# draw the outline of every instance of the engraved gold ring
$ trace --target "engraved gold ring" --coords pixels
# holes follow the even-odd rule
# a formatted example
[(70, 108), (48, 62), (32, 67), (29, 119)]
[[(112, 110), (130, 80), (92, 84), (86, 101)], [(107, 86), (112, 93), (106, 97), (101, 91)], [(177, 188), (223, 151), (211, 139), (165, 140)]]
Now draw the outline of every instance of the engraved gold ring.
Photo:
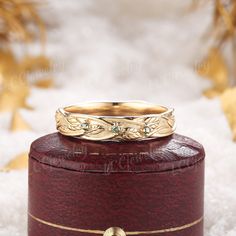
[(68, 136), (73, 136), (89, 140), (114, 140), (118, 141), (127, 140), (143, 140), (168, 136), (174, 133), (175, 127), (174, 109), (169, 108), (145, 102), (137, 101), (139, 102), (91, 102), (60, 108), (56, 112), (56, 118), (57, 130), (62, 134)]

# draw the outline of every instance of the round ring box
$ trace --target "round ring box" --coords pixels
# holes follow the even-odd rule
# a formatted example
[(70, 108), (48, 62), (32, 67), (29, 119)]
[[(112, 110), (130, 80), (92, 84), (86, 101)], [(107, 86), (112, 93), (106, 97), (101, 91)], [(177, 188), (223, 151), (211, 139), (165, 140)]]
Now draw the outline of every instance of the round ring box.
[(64, 136), (58, 133), (53, 133), (40, 138), (32, 143), (29, 156), (29, 199), (28, 236), (88, 236), (95, 235), (116, 236), (130, 235), (199, 236), (203, 236), (203, 209), (204, 187), (204, 150), (201, 144), (187, 137), (176, 134), (167, 137), (143, 141), (115, 142), (110, 141), (102, 142), (88, 141)]

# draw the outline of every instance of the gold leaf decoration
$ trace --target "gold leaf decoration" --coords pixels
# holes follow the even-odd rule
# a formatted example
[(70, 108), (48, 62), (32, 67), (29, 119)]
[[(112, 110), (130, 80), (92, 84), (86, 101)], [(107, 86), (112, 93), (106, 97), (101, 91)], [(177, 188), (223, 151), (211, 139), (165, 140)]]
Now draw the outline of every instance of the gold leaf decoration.
[(222, 56), (220, 51), (216, 48), (211, 48), (208, 55), (207, 56), (203, 61), (201, 64), (205, 66), (203, 66), (198, 68), (198, 72), (200, 75), (205, 77), (212, 81), (213, 85), (212, 88), (211, 88), (206, 91), (205, 90), (205, 95), (210, 98), (220, 94), (221, 93), (229, 86), (228, 77), (228, 69), (224, 60), (223, 56)]
[(65, 132), (76, 131), (76, 135), (80, 135), (84, 133), (84, 131), (80, 125), (82, 121), (76, 119), (78, 118), (72, 115), (68, 116), (64, 118), (62, 114), (58, 112), (57, 112), (55, 117), (56, 119), (56, 124), (57, 128), (62, 130), (62, 132)]
[(92, 127), (91, 128), (88, 132), (89, 135), (93, 135), (94, 136), (99, 134), (104, 131), (104, 128), (100, 125), (94, 124), (90, 126)]
[(5, 171), (18, 170), (26, 169), (28, 166), (28, 154), (29, 153), (25, 152), (23, 153), (22, 153), (18, 155), (7, 164), (1, 169), (0, 169), (1, 171)]
[(160, 121), (159, 117), (150, 117), (145, 119), (145, 123), (148, 123), (150, 125), (148, 126), (154, 129), (159, 126)]
[(75, 130), (73, 131), (78, 130), (80, 133), (80, 130), (83, 134), (84, 131), (82, 127), (81, 128), (81, 123), (85, 122), (83, 119), (82, 121), (78, 119), (72, 115), (70, 115), (66, 117), (66, 121), (68, 125), (68, 128), (71, 130)]
[(226, 116), (228, 120), (228, 122), (231, 128), (233, 133), (233, 138), (235, 142), (236, 140), (236, 87), (232, 88), (230, 88), (225, 91), (221, 96), (221, 99), (222, 107)]
[(172, 128), (172, 126), (168, 123), (170, 122), (168, 122), (170, 118), (164, 117), (161, 118), (163, 119), (160, 119), (158, 126), (153, 130), (152, 134), (155, 135), (155, 133), (158, 133), (164, 135), (169, 132), (170, 128)]
[(24, 120), (18, 111), (17, 110), (13, 112), (11, 123), (10, 130), (13, 131), (20, 131), (31, 130), (31, 128), (28, 123)]
[(114, 136), (114, 133), (109, 132), (109, 129), (111, 129), (112, 125), (108, 122), (106, 120), (100, 119), (92, 118), (88, 120), (86, 119), (84, 119), (80, 120), (81, 124), (86, 124), (86, 122), (88, 126), (85, 130), (84, 135), (86, 137), (92, 138), (91, 137), (95, 140), (102, 135), (104, 137), (107, 139), (108, 139)]
[(130, 127), (126, 129), (126, 131), (123, 136), (128, 139), (139, 139), (142, 135), (142, 134), (138, 128), (132, 127)]

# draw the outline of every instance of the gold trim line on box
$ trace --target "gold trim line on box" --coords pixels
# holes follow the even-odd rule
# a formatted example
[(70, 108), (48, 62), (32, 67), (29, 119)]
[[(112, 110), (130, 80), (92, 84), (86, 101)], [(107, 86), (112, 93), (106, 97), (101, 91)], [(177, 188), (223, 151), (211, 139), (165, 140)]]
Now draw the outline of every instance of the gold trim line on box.
[(175, 130), (175, 124), (174, 109), (169, 108), (149, 103), (138, 101), (140, 102), (93, 102), (80, 104), (57, 109), (55, 117), (57, 129), (61, 134), (68, 136), (73, 136), (89, 140), (135, 140), (144, 140), (172, 135)]
[(152, 234), (159, 234), (163, 233), (174, 232), (186, 229), (194, 226), (198, 224), (203, 221), (203, 216), (196, 220), (190, 223), (183, 225), (175, 227), (154, 230), (140, 231), (126, 231), (126, 232), (122, 229), (118, 227), (112, 227), (104, 231), (105, 230), (98, 230), (84, 229), (71, 227), (53, 223), (51, 222), (46, 221), (35, 216), (29, 213), (28, 213), (31, 218), (40, 223), (48, 226), (64, 230), (77, 232), (84, 233), (95, 234), (107, 236), (118, 236), (133, 235)]

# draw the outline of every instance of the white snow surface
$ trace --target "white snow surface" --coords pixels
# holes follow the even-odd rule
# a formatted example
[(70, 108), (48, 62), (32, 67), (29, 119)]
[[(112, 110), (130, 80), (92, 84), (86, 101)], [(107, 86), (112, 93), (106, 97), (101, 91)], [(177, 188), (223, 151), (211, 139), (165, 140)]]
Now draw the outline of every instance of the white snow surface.
[[(202, 95), (202, 91), (210, 86), (209, 82), (197, 75), (195, 70), (198, 65), (199, 58), (207, 51), (209, 45), (203, 40), (205, 34), (211, 24), (212, 7), (211, 3), (204, 5), (195, 11), (189, 11), (190, 1), (184, 0), (135, 0), (118, 0), (114, 1), (104, 0), (70, 0), (66, 1), (58, 0), (49, 0), (42, 13), (51, 23), (52, 29), (48, 32), (47, 53), (54, 61), (54, 76), (56, 83), (56, 87), (45, 90), (33, 87), (28, 102), (35, 110), (21, 110), (22, 117), (34, 128), (31, 132), (9, 132), (10, 118), (10, 113), (0, 113), (0, 166), (3, 166), (16, 155), (29, 149), (30, 143), (36, 138), (48, 133), (55, 131), (54, 113), (57, 107), (84, 101), (97, 100), (144, 100), (169, 106), (175, 107), (178, 125), (177, 132), (195, 139), (204, 145), (206, 153), (205, 214), (205, 236), (236, 236), (236, 145), (232, 140), (231, 132), (218, 99), (209, 100)], [(0, 173), (0, 236), (27, 236), (27, 170), (4, 173)], [(29, 48), (34, 54), (40, 50), (36, 44)]]

